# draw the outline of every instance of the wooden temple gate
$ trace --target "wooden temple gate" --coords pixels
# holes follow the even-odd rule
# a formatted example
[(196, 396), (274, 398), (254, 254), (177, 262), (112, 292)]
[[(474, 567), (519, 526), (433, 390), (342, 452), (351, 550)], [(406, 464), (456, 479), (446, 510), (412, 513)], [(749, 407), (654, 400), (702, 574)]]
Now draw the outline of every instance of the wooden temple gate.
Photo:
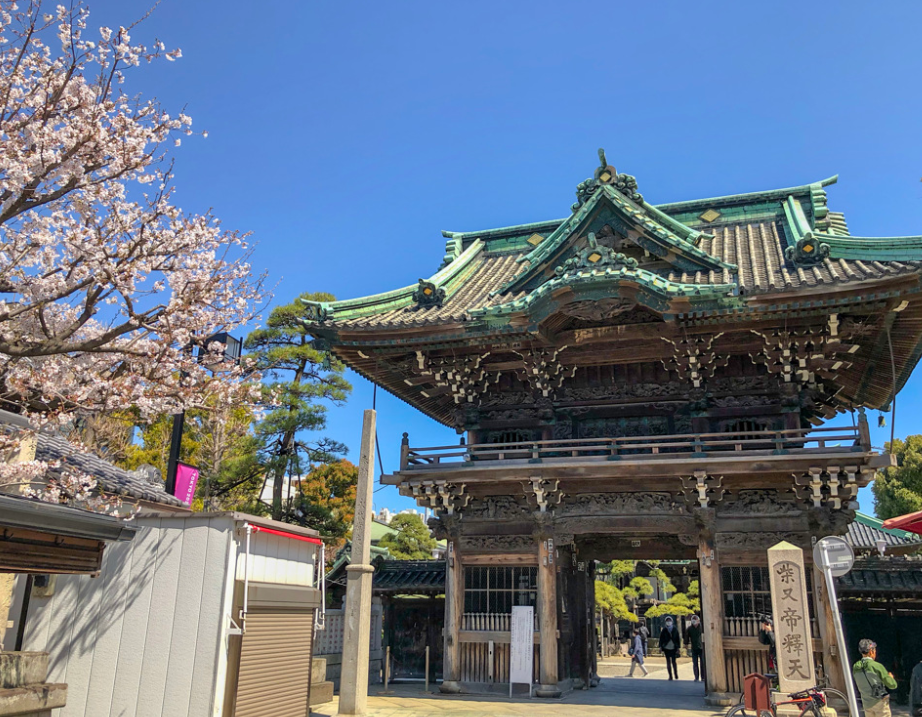
[[(698, 560), (708, 689), (712, 696), (739, 690), (742, 674), (764, 668), (764, 654), (753, 633), (756, 614), (768, 611), (765, 549), (784, 539), (808, 550), (816, 538), (845, 532), (857, 506), (857, 492), (891, 459), (871, 447), (865, 409), (886, 409), (917, 363), (922, 345), (922, 238), (870, 239), (849, 236), (843, 216), (828, 209), (825, 189), (836, 178), (799, 187), (653, 206), (639, 194), (635, 178), (616, 171), (600, 152), (601, 166), (580, 186), (569, 218), (477, 232), (447, 233), (446, 253), (439, 272), (413, 286), (359, 299), (306, 303), (303, 321), (320, 349), (460, 434), (458, 446), (413, 447), (405, 433), (399, 470), (381, 479), (435, 512), (434, 529), (448, 539), (443, 678), (444, 691), (475, 690), (504, 682), (508, 669), (508, 616), (513, 605), (535, 605), (536, 680), (540, 696), (595, 682), (594, 573), (596, 561), (619, 559)], [(813, 648), (821, 676), (837, 685), (842, 673), (823, 582), (813, 574)]]

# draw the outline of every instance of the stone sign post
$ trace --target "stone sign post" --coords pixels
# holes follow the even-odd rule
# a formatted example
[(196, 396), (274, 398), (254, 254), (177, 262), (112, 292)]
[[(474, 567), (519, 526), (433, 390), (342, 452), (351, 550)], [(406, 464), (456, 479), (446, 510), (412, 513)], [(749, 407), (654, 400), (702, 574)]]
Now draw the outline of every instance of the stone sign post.
[(370, 564), (370, 532), (373, 491), (373, 476), (376, 414), (375, 410), (365, 410), (364, 414), (351, 551), (351, 564), (346, 567), (347, 575), (339, 715), (362, 715), (366, 714), (369, 667), (370, 624), (373, 568)]
[(768, 558), (780, 691), (786, 694), (811, 688), (816, 684), (813, 657), (813, 651), (803, 554), (801, 549), (787, 542), (781, 542), (768, 549)]

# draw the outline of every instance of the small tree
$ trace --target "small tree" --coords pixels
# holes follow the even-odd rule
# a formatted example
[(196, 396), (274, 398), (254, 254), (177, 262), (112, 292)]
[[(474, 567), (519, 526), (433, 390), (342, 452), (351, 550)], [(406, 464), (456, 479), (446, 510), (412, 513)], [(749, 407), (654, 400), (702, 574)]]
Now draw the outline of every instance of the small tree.
[(633, 623), (638, 621), (638, 616), (629, 610), (622, 591), (606, 582), (599, 580), (595, 580), (595, 593), (596, 605), (608, 616), (617, 621), (623, 620), (628, 621)]
[[(878, 473), (872, 487), (875, 503), (875, 511), (878, 517), (884, 519), (922, 510), (922, 435), (912, 435), (903, 440), (897, 439), (892, 443), (893, 452), (898, 458), (898, 467), (886, 468)], [(889, 450), (892, 446), (888, 443), (884, 445)]]
[(327, 541), (332, 556), (345, 542), (345, 538), (349, 534), (354, 518), (358, 473), (358, 468), (346, 459), (331, 463), (319, 465), (312, 469), (300, 482), (293, 512), (299, 523), (317, 530)]
[(379, 541), (379, 545), (388, 549), (397, 560), (426, 560), (432, 558), (432, 552), (438, 543), (431, 535), (429, 529), (418, 514), (412, 513), (402, 513), (395, 516), (388, 525), (398, 533), (386, 535)]

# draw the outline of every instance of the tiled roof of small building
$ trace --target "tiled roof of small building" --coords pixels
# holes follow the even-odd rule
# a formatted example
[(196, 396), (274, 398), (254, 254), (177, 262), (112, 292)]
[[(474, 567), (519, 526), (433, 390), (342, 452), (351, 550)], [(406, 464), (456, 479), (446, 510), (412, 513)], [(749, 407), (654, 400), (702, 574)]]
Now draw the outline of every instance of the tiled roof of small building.
[(37, 433), (36, 459), (42, 461), (64, 461), (75, 469), (90, 475), (98, 481), (102, 489), (110, 493), (133, 499), (138, 499), (171, 506), (187, 506), (180, 499), (166, 493), (162, 486), (152, 484), (139, 475), (114, 465), (93, 454), (82, 451), (59, 435), (41, 432)]
[(878, 552), (878, 540), (882, 540), (886, 550), (898, 549), (901, 551), (922, 549), (922, 537), (902, 530), (887, 530), (882, 527), (883, 521), (868, 515), (858, 513), (855, 520), (849, 525), (846, 540), (856, 552)]
[(918, 600), (922, 593), (922, 558), (894, 556), (892, 557), (865, 557), (857, 558), (853, 569), (843, 577), (837, 578), (838, 593), (841, 598), (862, 596), (885, 595), (897, 598), (912, 598)]
[(373, 580), (373, 590), (377, 592), (398, 593), (404, 594), (423, 593), (432, 594), (443, 593), (445, 588), (445, 568), (446, 564), (444, 560), (409, 561), (399, 560), (385, 560), (377, 562)]

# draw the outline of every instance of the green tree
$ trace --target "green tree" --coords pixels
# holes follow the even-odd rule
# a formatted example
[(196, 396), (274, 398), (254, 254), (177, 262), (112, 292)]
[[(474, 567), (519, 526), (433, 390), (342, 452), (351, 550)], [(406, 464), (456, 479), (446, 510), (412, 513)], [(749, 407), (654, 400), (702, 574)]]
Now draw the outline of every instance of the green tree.
[(293, 507), (283, 494), (284, 478), (303, 476), (314, 464), (332, 461), (345, 452), (345, 446), (328, 438), (307, 439), (304, 434), (324, 430), (326, 423), (327, 404), (342, 404), (351, 391), (351, 386), (343, 377), (344, 366), (307, 333), (302, 322), (305, 317), (305, 301), (331, 301), (335, 298), (327, 293), (303, 294), (290, 304), (275, 308), (270, 315), (265, 328), (255, 330), (246, 338), (245, 346), (256, 368), (269, 379), (264, 386), (264, 402), (269, 410), (257, 427), (257, 435), (261, 442), (261, 458), (267, 473), (274, 480), (271, 513), (273, 519), (291, 521), (295, 516)]
[[(922, 510), (922, 435), (910, 435), (905, 440), (895, 439), (891, 447), (898, 460), (898, 466), (894, 468), (887, 468), (877, 473), (872, 489), (875, 501), (875, 511), (878, 518), (885, 519)], [(891, 446), (888, 442), (885, 446), (889, 451)]]
[(351, 530), (354, 517), (358, 472), (357, 466), (344, 459), (335, 462), (316, 466), (300, 481), (293, 513), (299, 523), (317, 530), (327, 541), (330, 555), (334, 555), (337, 550), (345, 544), (345, 539)]
[(393, 557), (399, 560), (424, 560), (431, 559), (433, 550), (438, 542), (431, 535), (429, 529), (418, 514), (412, 513), (404, 513), (394, 516), (389, 525), (398, 532), (393, 535), (387, 535), (379, 541), (379, 546), (387, 548)]
[[(258, 499), (264, 471), (258, 459), (259, 442), (254, 432), (255, 419), (252, 411), (246, 406), (223, 407), (212, 409), (194, 409), (186, 412), (180, 451), (180, 461), (198, 467), (200, 475), (192, 508), (196, 510), (208, 509), (237, 510), (253, 513), (264, 512)], [(172, 416), (163, 415), (140, 427), (140, 442), (127, 446), (124, 458), (119, 463), (129, 469), (135, 469), (144, 464), (153, 465), (165, 477), (172, 435)]]
[(629, 609), (622, 591), (610, 584), (601, 580), (595, 580), (595, 595), (596, 605), (607, 615), (618, 621), (623, 620), (631, 622), (637, 622), (639, 617)]

